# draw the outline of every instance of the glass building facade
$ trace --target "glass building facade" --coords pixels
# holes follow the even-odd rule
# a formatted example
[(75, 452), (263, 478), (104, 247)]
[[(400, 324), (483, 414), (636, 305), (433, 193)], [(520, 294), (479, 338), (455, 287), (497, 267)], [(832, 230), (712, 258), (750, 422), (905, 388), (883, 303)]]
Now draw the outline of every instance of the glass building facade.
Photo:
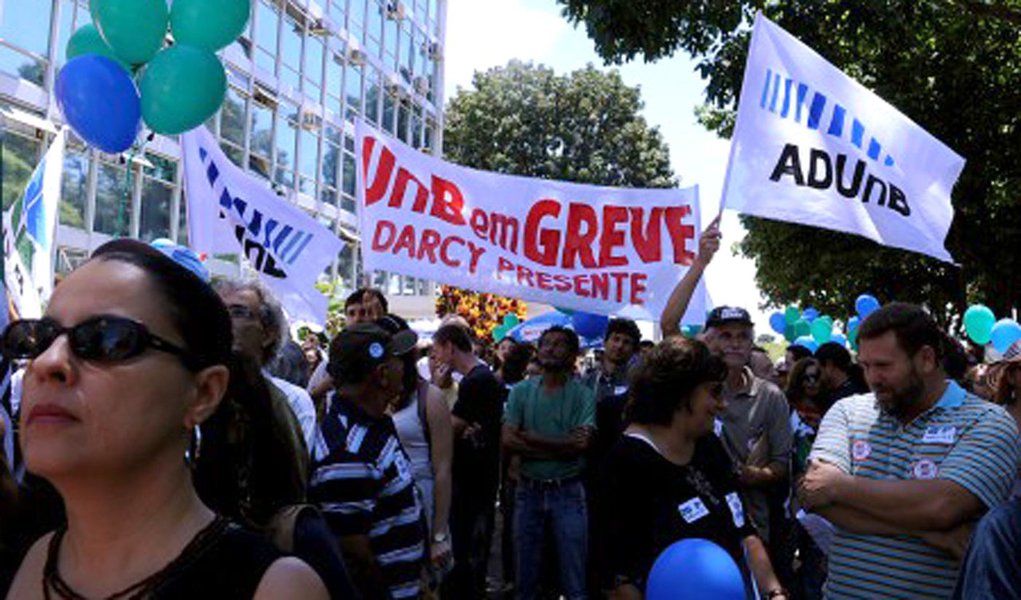
[[(360, 272), (355, 199), (354, 119), (359, 116), (421, 151), (438, 154), (442, 145), (443, 64), (446, 0), (253, 0), (253, 14), (245, 33), (221, 54), (230, 84), (223, 108), (207, 124), (228, 156), (289, 201), (301, 207), (349, 243), (330, 269), (346, 289), (370, 282), (392, 295), (429, 296), (433, 288), (428, 282), (378, 272), (367, 277)], [(65, 155), (58, 235), (57, 269), (69, 271), (110, 237), (170, 238), (187, 244), (187, 220), (178, 139), (158, 136), (140, 152), (109, 155), (86, 147), (72, 134)], [(63, 63), (67, 40), (74, 30), (90, 22), (87, 0), (0, 0), (0, 121), (4, 127), (2, 200), (5, 209), (21, 195), (32, 171), (60, 126), (61, 116), (52, 92), (56, 73)], [(215, 262), (214, 271), (229, 270), (230, 264)]]

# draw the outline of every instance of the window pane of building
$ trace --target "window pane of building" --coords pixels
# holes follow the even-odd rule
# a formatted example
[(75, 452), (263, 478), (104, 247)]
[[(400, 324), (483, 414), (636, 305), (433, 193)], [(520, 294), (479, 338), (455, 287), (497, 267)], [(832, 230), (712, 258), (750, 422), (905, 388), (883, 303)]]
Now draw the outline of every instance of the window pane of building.
[(3, 3), (3, 9), (0, 13), (0, 39), (18, 48), (35, 54), (44, 57), (48, 55), (52, 7), (52, 0), (8, 0)]
[(59, 215), (59, 222), (65, 225), (78, 228), (85, 228), (84, 218), (87, 199), (87, 193), (89, 166), (89, 160), (85, 150), (78, 150), (68, 147), (65, 152)]
[(361, 99), (363, 88), (363, 75), (362, 68), (348, 63), (345, 84), (345, 91), (348, 110), (357, 114), (361, 113)]
[(126, 234), (128, 230), (130, 202), (130, 195), (126, 179), (126, 171), (122, 166), (100, 161), (98, 168), (96, 207), (94, 230), (101, 233), (117, 236)]
[(297, 117), (297, 106), (281, 104), (277, 120), (276, 143), (276, 173), (274, 179), (279, 184), (289, 188), (294, 186), (293, 171), (295, 164), (297, 137), (297, 127), (294, 121)]
[(257, 5), (256, 46), (256, 64), (272, 74), (275, 69), (275, 58), (277, 54), (277, 44), (279, 21), (279, 9), (275, 6), (271, 6), (267, 0), (262, 0)]
[(281, 81), (291, 86), (296, 90), (300, 88), (300, 80), (298, 74), (301, 68), (302, 44), (303, 39), (301, 26), (289, 15), (285, 15), (281, 33), (281, 70), (278, 75)]
[(158, 180), (146, 177), (143, 182), (141, 201), (139, 237), (144, 241), (149, 242), (155, 239), (170, 237), (170, 214), (172, 194), (172, 186)]
[(273, 113), (272, 109), (258, 102), (252, 102), (250, 154), (249, 169), (266, 178), (270, 178), (270, 166), (273, 144)]
[(233, 87), (228, 87), (227, 95), (221, 110), (221, 117), (220, 136), (238, 146), (244, 146), (245, 127), (244, 129), (247, 96)]
[(316, 36), (310, 36), (306, 38), (305, 49), (305, 68), (304, 72), (307, 86), (304, 90), (305, 95), (316, 100), (320, 100), (323, 77), (323, 69), (324, 47), (323, 38)]
[(3, 201), (3, 209), (8, 209), (15, 201), (23, 196), (25, 188), (40, 158), (41, 144), (38, 140), (20, 135), (8, 130), (5, 137), (3, 152), (3, 185), (2, 189)]
[(365, 102), (365, 118), (374, 124), (378, 124), (379, 120), (379, 105), (381, 92), (378, 72), (374, 69), (370, 68), (369, 72)]

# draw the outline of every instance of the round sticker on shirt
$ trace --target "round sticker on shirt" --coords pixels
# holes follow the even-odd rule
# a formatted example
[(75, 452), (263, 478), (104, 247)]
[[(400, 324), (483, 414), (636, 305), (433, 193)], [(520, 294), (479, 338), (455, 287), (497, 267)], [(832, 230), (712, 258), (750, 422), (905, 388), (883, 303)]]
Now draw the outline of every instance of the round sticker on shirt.
[(914, 464), (913, 470), (914, 478), (922, 480), (928, 480), (935, 479), (938, 475), (939, 471), (938, 467), (931, 459), (923, 459)]
[(369, 353), (373, 359), (377, 359), (383, 356), (384, 352), (384, 348), (381, 344), (377, 342), (373, 342), (369, 347)]
[(857, 461), (862, 461), (868, 458), (871, 453), (871, 446), (867, 441), (861, 440), (856, 440), (852, 446), (852, 458)]

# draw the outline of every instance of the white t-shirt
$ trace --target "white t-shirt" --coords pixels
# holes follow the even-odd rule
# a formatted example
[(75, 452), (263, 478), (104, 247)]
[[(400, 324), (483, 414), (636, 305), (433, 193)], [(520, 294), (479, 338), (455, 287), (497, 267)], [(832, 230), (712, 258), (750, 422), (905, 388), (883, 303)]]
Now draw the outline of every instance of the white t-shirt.
[(306, 390), (283, 379), (275, 377), (264, 370), (264, 375), (281, 391), (285, 394), (286, 398), (300, 425), (307, 448), (310, 452), (315, 441), (316, 423), (316, 412), (314, 403)]

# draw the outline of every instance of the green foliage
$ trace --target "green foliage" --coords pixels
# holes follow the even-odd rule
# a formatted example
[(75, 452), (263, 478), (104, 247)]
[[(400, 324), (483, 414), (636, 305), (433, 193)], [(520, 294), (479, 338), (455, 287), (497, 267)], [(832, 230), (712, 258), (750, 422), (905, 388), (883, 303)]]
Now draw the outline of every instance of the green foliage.
[(669, 163), (669, 152), (657, 128), (650, 127), (639, 114), (643, 107), (639, 89), (626, 86), (616, 71), (604, 73), (591, 66), (562, 76), (545, 67), (513, 61), (506, 66), (476, 73), (473, 80), (475, 90), (459, 90), (447, 109), (444, 150), (446, 159), (471, 167), (504, 173), (593, 184), (626, 187), (670, 187), (676, 185)]
[(649, 61), (683, 50), (696, 57), (700, 74), (706, 81), (706, 105), (698, 112), (703, 125), (725, 137), (731, 134), (754, 14), (757, 9), (903, 112), (969, 161), (952, 195), (957, 214), (946, 243), (962, 267), (958, 270), (916, 254), (880, 248), (861, 238), (784, 223), (744, 218), (749, 233), (740, 250), (758, 263), (757, 283), (773, 304), (811, 304), (838, 316), (851, 312), (856, 295), (869, 290), (882, 300), (922, 301), (944, 322), (971, 301), (982, 300), (1001, 316), (1021, 303), (1021, 257), (1013, 250), (1021, 245), (1021, 213), (1016, 192), (1021, 180), (1021, 0), (995, 2), (912, 0), (821, 0), (810, 2), (737, 2), (650, 0), (629, 3), (616, 0), (558, 0), (570, 20), (584, 24), (602, 57), (612, 63), (640, 56)]

